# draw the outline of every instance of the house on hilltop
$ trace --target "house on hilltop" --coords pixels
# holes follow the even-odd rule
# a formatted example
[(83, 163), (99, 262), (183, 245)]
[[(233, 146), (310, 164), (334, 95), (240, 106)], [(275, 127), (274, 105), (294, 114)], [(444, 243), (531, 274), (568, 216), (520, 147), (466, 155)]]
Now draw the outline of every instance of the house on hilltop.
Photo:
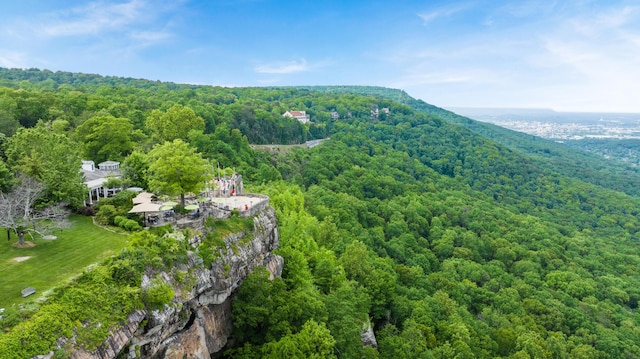
[(94, 161), (87, 160), (83, 160), (81, 171), (84, 176), (85, 184), (89, 190), (89, 204), (93, 204), (94, 197), (96, 200), (101, 197), (105, 198), (118, 192), (122, 188), (108, 188), (104, 185), (112, 178), (120, 178), (121, 174), (119, 162), (111, 161), (100, 162), (96, 168)]
[(306, 123), (310, 122), (310, 115), (306, 114), (306, 111), (287, 111), (282, 115), (284, 117), (288, 117), (297, 119), (298, 121), (302, 123)]
[(390, 113), (390, 109), (387, 107), (380, 109), (379, 108), (377, 104), (372, 104), (371, 111), (371, 119), (378, 119), (381, 113), (385, 114), (389, 114)]

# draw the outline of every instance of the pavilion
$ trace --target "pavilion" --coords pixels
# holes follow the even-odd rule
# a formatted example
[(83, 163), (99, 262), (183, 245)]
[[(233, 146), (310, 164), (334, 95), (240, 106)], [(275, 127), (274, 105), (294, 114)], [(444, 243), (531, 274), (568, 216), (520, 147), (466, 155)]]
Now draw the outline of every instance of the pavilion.
[(98, 164), (97, 169), (94, 162), (94, 161), (83, 160), (81, 172), (84, 174), (85, 184), (89, 191), (89, 204), (92, 206), (94, 199), (105, 198), (114, 194), (123, 189), (121, 188), (108, 188), (104, 186), (106, 182), (108, 182), (110, 178), (120, 178), (121, 174), (120, 167), (120, 163), (115, 161), (106, 161)]

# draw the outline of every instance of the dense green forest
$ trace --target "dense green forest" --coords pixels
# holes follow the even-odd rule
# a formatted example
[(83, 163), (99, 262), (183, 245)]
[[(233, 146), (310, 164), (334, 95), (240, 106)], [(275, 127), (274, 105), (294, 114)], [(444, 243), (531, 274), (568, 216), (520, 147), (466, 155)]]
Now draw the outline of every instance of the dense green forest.
[[(565, 141), (566, 145), (583, 150), (577, 151), (557, 142), (510, 130), (489, 123), (473, 120), (413, 98), (401, 90), (378, 87), (360, 86), (308, 86), (299, 88), (332, 93), (357, 93), (376, 96), (406, 104), (418, 111), (438, 117), (451, 123), (459, 125), (522, 154), (534, 161), (544, 168), (548, 168), (562, 175), (636, 196), (640, 195), (640, 169), (636, 166), (639, 158), (637, 140), (621, 140), (593, 139), (569, 141)], [(611, 161), (602, 157), (623, 161)], [(616, 173), (612, 178), (611, 173)]]
[[(233, 305), (234, 343), (223, 355), (236, 358), (288, 357), (402, 358), (640, 358), (640, 316), (637, 312), (640, 295), (640, 264), (638, 180), (632, 169), (605, 164), (568, 147), (479, 123), (413, 99), (401, 91), (372, 87), (234, 88), (182, 85), (141, 80), (35, 70), (0, 69), (0, 185), (11, 188), (15, 171), (34, 175), (50, 187), (49, 200), (76, 195), (77, 183), (55, 186), (60, 177), (48, 175), (56, 166), (30, 138), (61, 145), (78, 167), (80, 158), (121, 160), (129, 183), (144, 186), (149, 153), (169, 143), (187, 143), (207, 161), (238, 169), (252, 185), (251, 191), (267, 193), (278, 214), (281, 238), (278, 253), (286, 259), (282, 277), (269, 281), (265, 271), (254, 271), (240, 288)], [(96, 346), (108, 328), (135, 308), (163, 305), (162, 291), (152, 297), (137, 290), (144, 266), (167, 267), (184, 259), (186, 249), (157, 233), (138, 232), (130, 250), (87, 273), (45, 303), (14, 311), (1, 322), (0, 351), (19, 348), (26, 358), (52, 349), (58, 336), (69, 335), (69, 324), (85, 336), (84, 346)], [(248, 144), (291, 144), (330, 136), (320, 147), (277, 152), (255, 152)], [(76, 291), (94, 291), (104, 306), (81, 311)], [(378, 347), (362, 346), (360, 331), (368, 323), (373, 326)], [(286, 110), (304, 110), (311, 115), (311, 125), (281, 117)], [(79, 197), (69, 205), (81, 208)]]
[(586, 138), (581, 140), (569, 140), (565, 141), (566, 144), (572, 147), (578, 148), (584, 151), (596, 154), (609, 159), (620, 161), (633, 166), (637, 166), (640, 165), (640, 139), (592, 138)]

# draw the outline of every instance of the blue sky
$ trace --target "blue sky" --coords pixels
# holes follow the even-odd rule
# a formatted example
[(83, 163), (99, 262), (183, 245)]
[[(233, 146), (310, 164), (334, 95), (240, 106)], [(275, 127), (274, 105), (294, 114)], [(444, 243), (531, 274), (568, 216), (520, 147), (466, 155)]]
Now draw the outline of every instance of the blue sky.
[(180, 0), (59, 1), (50, 0), (20, 0), (4, 4), (0, 16), (0, 66), (91, 73), (185, 83), (232, 86), (323, 85), (374, 85), (403, 89), (413, 96), (440, 107), (490, 107), (549, 108), (561, 111), (640, 112), (640, 2), (619, 0), (461, 1), (353, 1)]

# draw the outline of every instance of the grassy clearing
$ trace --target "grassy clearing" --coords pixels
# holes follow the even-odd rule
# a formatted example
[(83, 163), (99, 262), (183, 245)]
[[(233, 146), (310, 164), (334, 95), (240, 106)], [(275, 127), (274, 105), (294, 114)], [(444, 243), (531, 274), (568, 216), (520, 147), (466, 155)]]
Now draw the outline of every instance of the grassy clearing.
[[(55, 234), (58, 238), (54, 240), (35, 239), (36, 247), (20, 249), (11, 245), (18, 240), (13, 236), (7, 242), (5, 229), (0, 231), (0, 308), (30, 301), (41, 296), (44, 292), (69, 280), (80, 273), (88, 266), (108, 256), (119, 253), (126, 244), (127, 236), (102, 229), (94, 225), (90, 217), (78, 216), (70, 217), (72, 224), (71, 228), (57, 231)], [(34, 287), (37, 292), (33, 295), (22, 299), (21, 290), (30, 286)], [(27, 256), (31, 258), (19, 262), (14, 259)], [(28, 235), (25, 240), (31, 240)]]
[(217, 237), (221, 239), (230, 234), (233, 233), (245, 232), (247, 234), (252, 234), (254, 227), (253, 217), (244, 218), (234, 214), (228, 219), (219, 220), (209, 219), (207, 220), (206, 225), (210, 228), (215, 229), (214, 234)]

